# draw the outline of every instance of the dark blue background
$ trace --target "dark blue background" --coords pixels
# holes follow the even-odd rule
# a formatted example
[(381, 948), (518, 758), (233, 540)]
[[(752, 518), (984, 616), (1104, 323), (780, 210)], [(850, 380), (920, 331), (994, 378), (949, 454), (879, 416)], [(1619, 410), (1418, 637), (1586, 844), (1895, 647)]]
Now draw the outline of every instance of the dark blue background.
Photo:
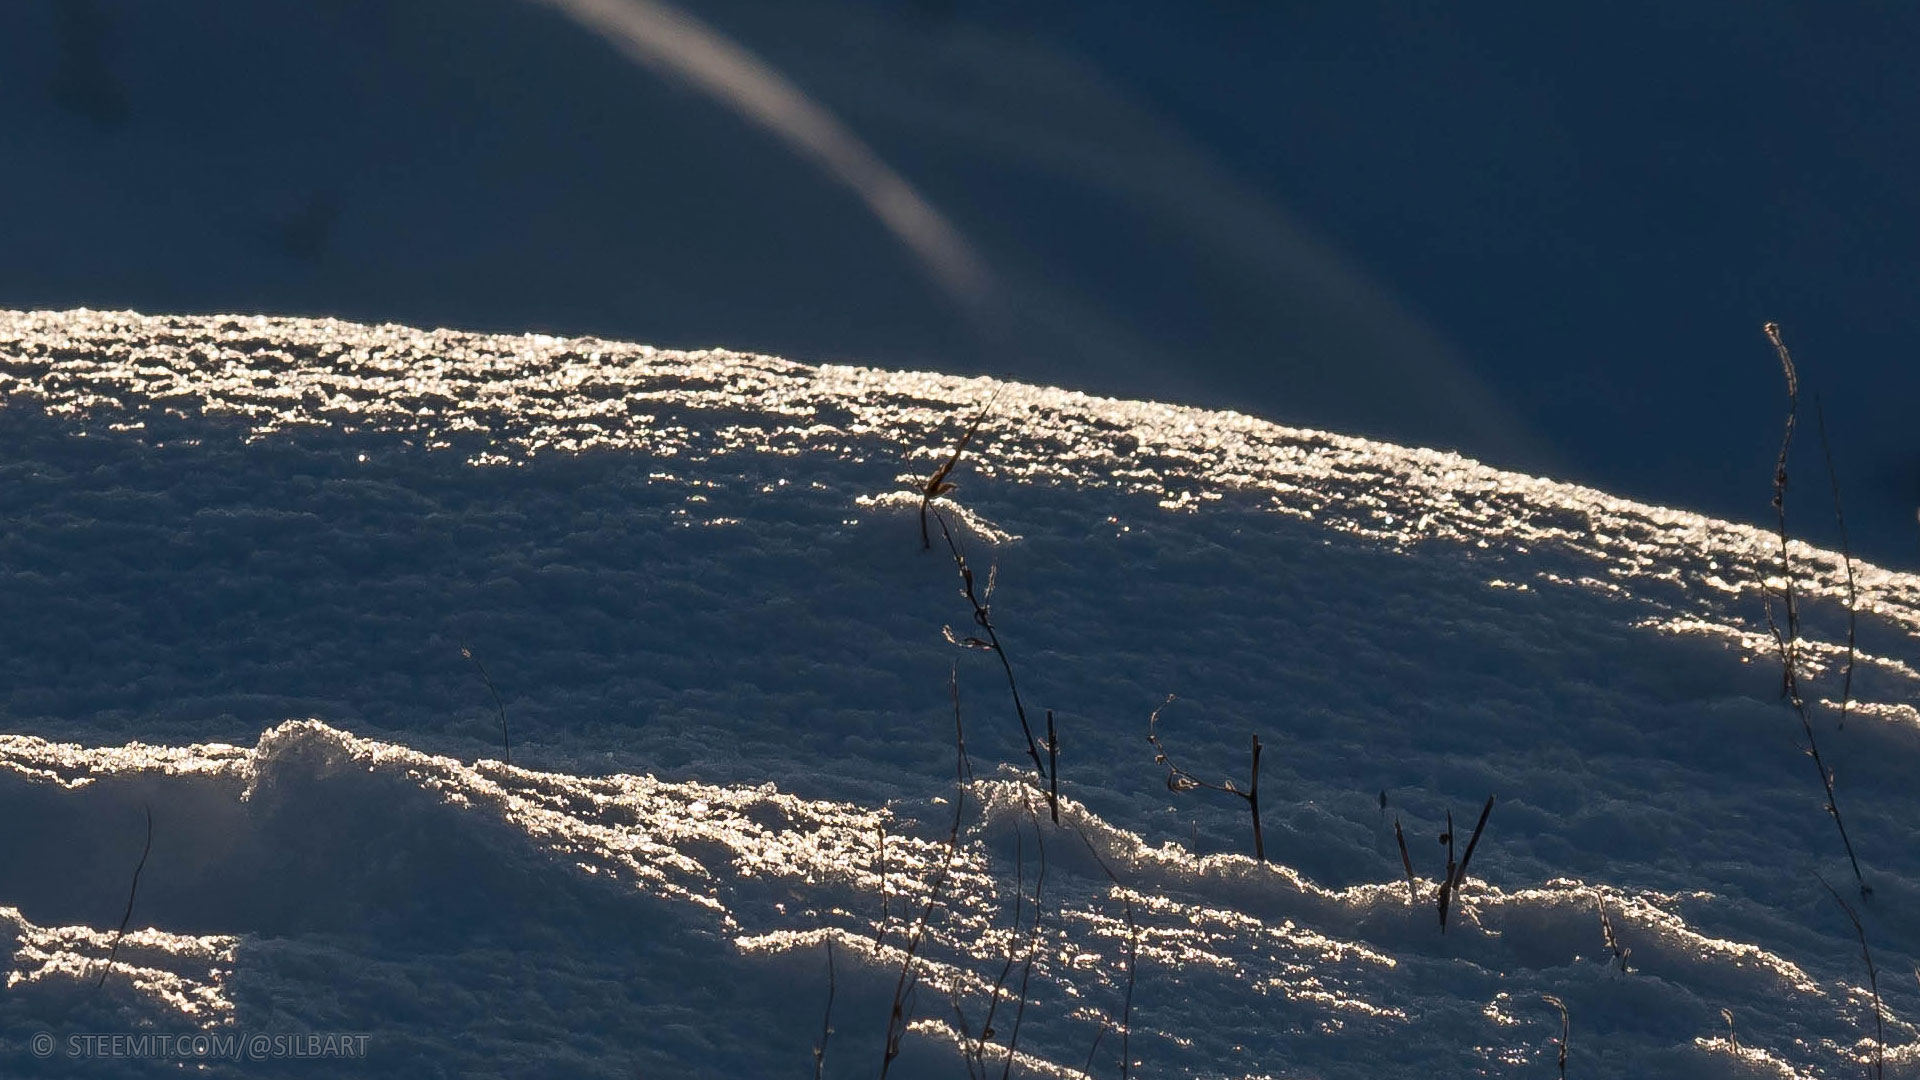
[[(128, 0), (30, 0), (0, 12), (0, 305), (283, 312), (478, 328), (603, 334), (670, 345), (722, 344), (806, 358), (1011, 374), (1107, 394), (1170, 398), (1465, 453), (1628, 495), (1764, 524), (1785, 396), (1760, 324), (1777, 319), (1826, 409), (1857, 549), (1894, 566), (1920, 563), (1920, 453), (1917, 282), (1920, 10), (1907, 5), (1669, 4), (1147, 4), (689, 0), (686, 6), (829, 107), (953, 221), (995, 273), (998, 310), (988, 318), (954, 306), (852, 196), (778, 142), (700, 93), (637, 66), (551, 9), (515, 0), (133, 3)], [(1795, 470), (1796, 523), (1818, 540), (1833, 536), (1810, 423)]]

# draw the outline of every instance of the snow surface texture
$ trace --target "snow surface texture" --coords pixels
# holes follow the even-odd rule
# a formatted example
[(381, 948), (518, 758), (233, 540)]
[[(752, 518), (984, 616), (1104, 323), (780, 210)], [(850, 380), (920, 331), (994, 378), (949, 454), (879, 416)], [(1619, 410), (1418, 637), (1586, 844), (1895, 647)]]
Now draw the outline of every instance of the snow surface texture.
[[(1244, 416), (1008, 384), (619, 344), (263, 318), (162, 318), (87, 312), (0, 314), (0, 578), (9, 617), (0, 626), (0, 936), (13, 956), (0, 1011), (0, 1071), (146, 1075), (170, 1063), (33, 1056), (36, 1032), (336, 1032), (368, 1035), (365, 1061), (202, 1061), (214, 1075), (809, 1076), (836, 959), (828, 1076), (874, 1076), (906, 947), (929, 910), (897, 1077), (966, 1076), (971, 1051), (999, 1076), (1029, 955), (1015, 1075), (1120, 1076), (1123, 1046), (1139, 1076), (1550, 1075), (1565, 1001), (1572, 1076), (1852, 1076), (1872, 1057), (1873, 1014), (1857, 940), (1815, 872), (1853, 898), (1851, 876), (1782, 686), (1760, 582), (1781, 572), (1773, 535), (1428, 452), (1277, 426)], [(1847, 624), (1838, 557), (1796, 545), (1805, 692), (1874, 898), (1858, 904), (1879, 969), (1890, 1076), (1920, 1073), (1920, 809), (1909, 777), (1920, 754), (1920, 579), (1857, 564), (1860, 654), (1845, 728), (1835, 723)], [(1057, 710), (1062, 824), (1049, 823), (997, 660), (942, 639), (974, 632), (951, 558), (920, 549), (917, 491), (983, 403), (998, 394), (941, 507), (979, 572), (998, 566), (992, 614), (1033, 716)], [(1268, 865), (1255, 864), (1241, 800), (1170, 787), (1145, 738), (1148, 715), (1172, 693), (1159, 733), (1179, 765), (1207, 779), (1245, 778), (1249, 734), (1260, 734)], [(1499, 797), (1447, 934), (1432, 905), (1447, 811), (1465, 833), (1489, 792)], [(949, 672), (954, 664), (972, 771), (951, 871), (956, 762)], [(106, 965), (151, 810), (154, 837), (125, 939)], [(503, 695), (514, 764), (503, 764), (493, 701), (467, 646)], [(1411, 905), (1392, 831), (1399, 818), (1422, 882)], [(1602, 938), (1602, 906), (1630, 957), (1623, 973)], [(1828, 513), (1810, 482), (1789, 512)], [(977, 1045), (998, 982), (994, 1036)]]

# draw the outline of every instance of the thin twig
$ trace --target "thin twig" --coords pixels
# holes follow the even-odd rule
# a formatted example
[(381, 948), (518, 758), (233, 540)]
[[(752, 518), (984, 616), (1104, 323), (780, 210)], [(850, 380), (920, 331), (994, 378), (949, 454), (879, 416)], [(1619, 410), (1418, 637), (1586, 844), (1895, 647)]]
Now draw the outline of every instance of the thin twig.
[(1091, 1067), (1101, 1042), (1112, 1023), (1111, 1017), (1103, 1014), (1081, 1073), (1083, 1080), (1091, 1080)]
[[(1083, 831), (1076, 825), (1073, 829), (1110, 882), (1114, 891), (1120, 893), (1123, 899), (1125, 920), (1127, 928), (1126, 983), (1120, 1028), (1122, 1036), (1122, 1080), (1129, 1076), (1131, 1067), (1130, 1048), (1131, 1006), (1135, 983), (1137, 951), (1137, 930), (1130, 890), (1126, 889)], [(1092, 1057), (1091, 1052), (1088, 1060), (1090, 1069)], [(1094, 1044), (1097, 1050), (1099, 1036)]]
[(153, 830), (151, 809), (149, 805), (145, 808), (146, 824), (146, 837), (141, 856), (136, 866), (132, 879), (125, 911), (112, 941), (105, 965), (96, 984), (96, 989), (101, 988), (110, 973), (133, 913), (140, 877), (150, 854)]
[(1131, 1063), (1130, 1051), (1131, 1007), (1135, 986), (1138, 937), (1131, 897), (1127, 897), (1124, 909), (1128, 935), (1127, 942), (1127, 979), (1124, 999), (1121, 1031), (1122, 1037), (1122, 1061), (1121, 1078), (1125, 1080), (1130, 1075)]
[(876, 949), (883, 941), (889, 924), (890, 914), (887, 886), (886, 844), (887, 839), (884, 819), (877, 824), (878, 834), (877, 856), (879, 879), (879, 889), (882, 906), (882, 916), (875, 938)]
[(1489, 817), (1495, 801), (1495, 796), (1490, 793), (1470, 838), (1454, 880), (1454, 885), (1456, 892), (1465, 882), (1470, 862)]
[(962, 548), (953, 535), (944, 517), (936, 511), (932, 516), (939, 525), (960, 574), (963, 587), (962, 593), (972, 607), (974, 622), (988, 635), (985, 640), (975, 637), (959, 638), (948, 626), (944, 634), (951, 643), (967, 648), (985, 649), (994, 653), (1002, 663), (1030, 757), (1040, 777), (1044, 779), (1050, 774), (1040, 758), (1034, 735), (1022, 702), (1012, 666), (999, 639), (991, 617), (990, 603), (996, 574), (991, 567), (984, 594), (977, 591), (975, 577)]
[(1256, 733), (1252, 738), (1251, 778), (1249, 788), (1243, 791), (1231, 779), (1217, 784), (1202, 780), (1188, 771), (1174, 764), (1157, 735), (1157, 725), (1159, 717), (1164, 708), (1176, 699), (1171, 695), (1150, 715), (1148, 740), (1155, 750), (1155, 761), (1168, 768), (1167, 787), (1174, 792), (1201, 789), (1232, 795), (1247, 802), (1251, 817), (1257, 859), (1264, 863), (1264, 840), (1258, 802), (1259, 765), (1262, 747)]
[[(987, 1011), (973, 1049), (967, 1053), (969, 1074), (973, 1076), (976, 1062), (984, 1066), (985, 1042), (995, 1035), (993, 1024), (1006, 982), (1015, 961), (1022, 906), (1024, 899), (1024, 834), (1015, 822), (1016, 852), (1016, 883), (1015, 898), (1006, 959), (1001, 971), (994, 982)], [(962, 1034), (969, 1030), (963, 1021)]]
[(1775, 474), (1773, 503), (1777, 511), (1783, 581), (1782, 590), (1786, 618), (1784, 627), (1773, 618), (1770, 596), (1762, 580), (1763, 596), (1768, 598), (1767, 619), (1781, 656), (1783, 671), (1783, 692), (1795, 709), (1807, 740), (1805, 750), (1814, 762), (1827, 797), (1826, 808), (1835, 822), (1862, 896), (1871, 897), (1872, 889), (1865, 881), (1844, 823), (1833, 787), (1834, 774), (1825, 764), (1818, 747), (1808, 708), (1799, 691), (1797, 677), (1798, 618), (1793, 582), (1785, 505), (1787, 482), (1787, 461), (1797, 414), (1798, 390), (1797, 374), (1790, 354), (1783, 341), (1777, 324), (1769, 322), (1762, 328), (1780, 359), (1788, 388), (1788, 414)]
[(479, 672), (496, 705), (501, 727), (503, 746), (503, 764), (511, 765), (510, 747), (506, 714), (502, 700), (486, 669), (467, 647), (463, 646), (459, 649), (462, 656), (470, 660)]
[(1884, 1041), (1883, 1010), (1877, 984), (1877, 971), (1869, 949), (1863, 925), (1855, 909), (1822, 877), (1816, 873), (1816, 877), (1832, 896), (1846, 915), (1856, 933), (1869, 977), (1874, 1009), (1875, 1029), (1875, 1050), (1874, 1073), (1876, 1080), (1883, 1077), (1884, 1063)]
[(1465, 882), (1470, 861), (1487, 822), (1495, 801), (1494, 795), (1490, 795), (1475, 826), (1465, 850), (1457, 865), (1454, 860), (1454, 828), (1449, 811), (1447, 832), (1440, 839), (1449, 846), (1447, 877), (1442, 886), (1439, 899), (1439, 917), (1441, 932), (1445, 932), (1452, 902), (1457, 896)]
[(815, 1080), (821, 1080), (828, 1041), (831, 1033), (831, 1018), (836, 989), (836, 980), (832, 939), (829, 935), (825, 940), (829, 980), (829, 986), (820, 1039), (814, 1049), (815, 1071)]
[(1058, 771), (1057, 762), (1058, 746), (1053, 709), (1048, 709), (1047, 714), (1047, 730), (1048, 772), (1049, 788), (1048, 797), (1051, 819), (1056, 826), (1059, 822), (1058, 793)]
[(884, 1080), (900, 1051), (917, 987), (917, 976), (913, 970), (917, 950), (924, 940), (933, 912), (958, 856), (966, 792), (971, 770), (965, 747), (956, 669), (949, 673), (956, 728), (956, 792), (954, 817), (948, 839), (948, 852), (939, 874), (931, 884), (926, 902), (908, 938), (903, 963), (892, 1002), (883, 1050), (883, 1061), (879, 1076)]
[(1416, 880), (1407, 846), (1397, 814), (1394, 823), (1394, 832), (1402, 859), (1409, 892), (1409, 900), (1410, 906), (1417, 904)]
[(1252, 735), (1251, 761), (1251, 775), (1250, 786), (1246, 796), (1251, 817), (1257, 860), (1265, 863), (1263, 832), (1259, 803), (1259, 778), (1262, 747), (1258, 735)]
[(1785, 640), (1787, 691), (1792, 692), (1794, 650), (1798, 639), (1798, 614), (1794, 590), (1785, 505), (1788, 477), (1787, 464), (1797, 421), (1798, 383), (1795, 365), (1781, 337), (1777, 323), (1767, 322), (1762, 330), (1776, 350), (1787, 385), (1788, 407), (1781, 444), (1776, 463), (1772, 504), (1777, 512), (1783, 579), (1783, 596), (1786, 614)]
[(1568, 1051), (1568, 1040), (1570, 1032), (1570, 1020), (1567, 1008), (1561, 999), (1553, 995), (1542, 994), (1543, 999), (1559, 1011), (1562, 1023), (1561, 1032), (1558, 1042), (1558, 1069), (1560, 1077), (1565, 1080)]
[(994, 393), (955, 445), (951, 455), (931, 476), (924, 487), (920, 511), (920, 522), (923, 540), (923, 550), (931, 550), (927, 519), (932, 499), (952, 489), (953, 485), (946, 479), (956, 465), (991, 409), (1000, 392), (997, 388)]
[(1598, 901), (1599, 915), (1605, 944), (1614, 956), (1620, 970), (1623, 974), (1628, 972), (1628, 955), (1630, 951), (1622, 945), (1617, 936), (1606, 908), (1604, 898)]
[[(1033, 897), (1034, 912), (1026, 958), (1024, 962), (1013, 1026), (1011, 1030), (1006, 1060), (1003, 1066), (1002, 1080), (1008, 1080), (1016, 1051), (1028, 998), (1028, 988), (1034, 962), (1040, 947), (1041, 908), (1042, 892), (1047, 873), (1046, 843), (1043, 833), (1034, 819), (1039, 856), (1039, 866)], [(1034, 818), (1029, 805), (1029, 818)]]

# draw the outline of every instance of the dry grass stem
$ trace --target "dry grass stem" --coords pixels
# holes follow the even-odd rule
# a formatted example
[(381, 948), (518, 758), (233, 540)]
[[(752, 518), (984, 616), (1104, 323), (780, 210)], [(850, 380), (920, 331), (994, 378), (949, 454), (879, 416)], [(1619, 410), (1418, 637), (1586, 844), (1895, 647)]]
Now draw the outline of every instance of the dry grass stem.
[(995, 569), (990, 568), (984, 591), (980, 590), (963, 548), (955, 538), (944, 516), (936, 512), (932, 516), (939, 525), (962, 580), (962, 594), (972, 607), (974, 624), (986, 634), (985, 639), (973, 636), (959, 637), (949, 626), (944, 632), (948, 641), (960, 647), (985, 650), (994, 653), (1002, 664), (1025, 740), (1027, 750), (1039, 776), (1044, 780), (1050, 775), (1041, 758), (1018, 688), (1013, 668), (1003, 647), (992, 619), (990, 606), (996, 575)]
[(111, 943), (104, 967), (96, 984), (96, 989), (101, 988), (111, 971), (134, 910), (140, 878), (151, 851), (153, 828), (152, 814), (150, 807), (145, 808), (146, 836), (143, 850), (132, 877), (125, 911)]
[(828, 1041), (832, 1030), (831, 1025), (832, 1010), (836, 991), (836, 979), (832, 937), (828, 936), (825, 942), (829, 980), (827, 997), (820, 1038), (814, 1049), (815, 1080), (821, 1080), (823, 1072)]
[(467, 647), (460, 647), (461, 656), (471, 661), (479, 673), (495, 704), (501, 728), (503, 749), (503, 764), (511, 765), (510, 747), (506, 714), (502, 700), (486, 669)]
[(923, 489), (920, 507), (920, 523), (923, 541), (923, 550), (930, 550), (931, 546), (927, 520), (932, 500), (952, 489), (954, 485), (947, 480), (988, 414), (999, 394), (997, 389), (956, 443), (950, 456), (929, 478)]
[(1599, 913), (1604, 942), (1614, 957), (1619, 970), (1624, 974), (1628, 972), (1628, 956), (1630, 951), (1620, 943), (1606, 909), (1604, 899), (1599, 901)]
[(957, 669), (949, 673), (956, 731), (956, 789), (954, 818), (949, 832), (947, 856), (938, 875), (930, 885), (926, 901), (920, 914), (908, 935), (903, 962), (890, 1009), (880, 1077), (884, 1080), (898, 1055), (913, 1010), (911, 1005), (917, 986), (916, 958), (942, 891), (958, 858), (966, 792), (971, 774), (970, 762), (967, 758), (957, 682)]
[(1845, 914), (1856, 934), (1864, 963), (1868, 972), (1873, 1004), (1875, 1028), (1874, 1051), (1874, 1077), (1878, 1080), (1884, 1075), (1884, 1013), (1877, 983), (1877, 971), (1867, 941), (1863, 925), (1855, 909), (1823, 878), (1816, 876)]
[(1775, 473), (1773, 503), (1777, 512), (1782, 578), (1781, 592), (1785, 615), (1784, 624), (1774, 618), (1770, 592), (1762, 581), (1763, 596), (1767, 597), (1766, 618), (1780, 654), (1783, 672), (1783, 693), (1794, 708), (1802, 724), (1806, 742), (1804, 750), (1813, 761), (1826, 795), (1826, 808), (1835, 823), (1862, 896), (1870, 897), (1873, 889), (1865, 882), (1834, 792), (1834, 774), (1821, 756), (1807, 704), (1799, 691), (1797, 667), (1799, 624), (1785, 506), (1788, 478), (1787, 463), (1797, 416), (1798, 380), (1794, 363), (1775, 323), (1768, 322), (1763, 329), (1780, 360), (1788, 387), (1788, 413)]
[(1568, 1054), (1568, 1040), (1570, 1032), (1570, 1017), (1564, 1002), (1556, 996), (1542, 994), (1543, 1000), (1557, 1009), (1561, 1020), (1561, 1030), (1558, 1042), (1558, 1070), (1560, 1078), (1565, 1079)]
[(1171, 695), (1150, 715), (1148, 740), (1155, 750), (1155, 761), (1166, 766), (1168, 773), (1166, 783), (1169, 789), (1176, 792), (1198, 789), (1216, 791), (1242, 799), (1248, 803), (1257, 861), (1265, 862), (1263, 830), (1258, 798), (1259, 774), (1262, 747), (1257, 734), (1252, 735), (1250, 781), (1247, 790), (1241, 790), (1231, 779), (1217, 784), (1204, 781), (1173, 763), (1157, 734), (1157, 723), (1164, 708), (1176, 699)]

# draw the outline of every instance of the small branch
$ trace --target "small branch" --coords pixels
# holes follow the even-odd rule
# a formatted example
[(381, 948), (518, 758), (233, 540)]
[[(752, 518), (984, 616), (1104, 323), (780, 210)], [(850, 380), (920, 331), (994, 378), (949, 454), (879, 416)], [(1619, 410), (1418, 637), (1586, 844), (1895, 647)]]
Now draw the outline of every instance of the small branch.
[(470, 660), (478, 671), (492, 697), (497, 709), (501, 727), (503, 747), (503, 764), (511, 765), (510, 747), (506, 714), (502, 700), (493, 682), (482, 664), (467, 647), (460, 647), (461, 656)]
[(927, 521), (931, 500), (951, 490), (953, 486), (947, 479), (990, 411), (999, 394), (998, 388), (955, 445), (951, 455), (931, 476), (924, 487), (920, 511), (920, 523), (923, 541), (923, 550), (931, 550), (931, 544)]
[(112, 941), (105, 965), (96, 984), (96, 989), (101, 988), (110, 973), (133, 913), (140, 877), (150, 854), (153, 831), (152, 811), (148, 805), (145, 809), (146, 825), (146, 838), (142, 853), (134, 871), (124, 914)]

